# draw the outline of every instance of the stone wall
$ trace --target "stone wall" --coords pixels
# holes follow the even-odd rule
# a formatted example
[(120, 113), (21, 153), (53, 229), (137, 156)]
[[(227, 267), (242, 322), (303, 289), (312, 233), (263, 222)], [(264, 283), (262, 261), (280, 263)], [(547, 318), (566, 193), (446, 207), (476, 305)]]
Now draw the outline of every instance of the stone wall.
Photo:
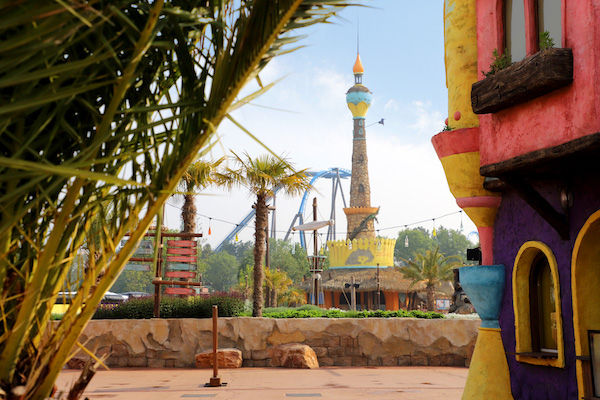
[[(433, 320), (404, 318), (332, 319), (321, 318), (307, 319), (289, 319), (245, 318), (219, 318), (219, 348), (233, 347), (242, 350), (243, 366), (269, 367), (268, 347), (284, 343), (302, 343), (313, 347), (321, 366), (405, 366), (409, 365), (468, 366), (475, 343), (480, 320), (441, 319)], [(212, 349), (212, 321), (208, 319), (154, 319), (150, 320), (90, 320), (79, 341), (98, 354), (110, 354), (106, 364), (113, 367), (193, 367), (195, 354)], [(86, 356), (80, 351), (76, 356), (75, 364)]]

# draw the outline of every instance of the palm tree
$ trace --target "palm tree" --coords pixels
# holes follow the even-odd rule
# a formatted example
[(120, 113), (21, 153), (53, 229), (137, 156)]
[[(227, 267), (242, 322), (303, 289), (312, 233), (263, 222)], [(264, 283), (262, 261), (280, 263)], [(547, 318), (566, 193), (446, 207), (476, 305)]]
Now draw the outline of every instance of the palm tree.
[(198, 190), (203, 189), (210, 184), (215, 182), (213, 175), (217, 168), (223, 161), (225, 157), (222, 157), (214, 162), (199, 160), (190, 165), (183, 175), (178, 186), (179, 193), (183, 195), (184, 203), (181, 210), (181, 215), (183, 223), (183, 232), (191, 233), (196, 231), (197, 210), (194, 200)]
[[(138, 244), (200, 151), (208, 148), (220, 123), (238, 108), (271, 87), (267, 86), (240, 100), (239, 93), (250, 80), (260, 81), (257, 76), (273, 57), (291, 49), (286, 45), (295, 41), (288, 33), (328, 19), (349, 1), (343, 0), (194, 0), (71, 1), (25, 0), (0, 4), (0, 59), (9, 61), (0, 63), (0, 263), (0, 390), (10, 394), (18, 386), (25, 400), (48, 398), (58, 373), (70, 357), (82, 331), (102, 299), (136, 249)], [(93, 242), (98, 255), (86, 272), (68, 310), (57, 325), (49, 324), (51, 310), (79, 250), (87, 243), (98, 220), (100, 228)], [(128, 234), (129, 239), (117, 254), (118, 243)]]
[(435, 292), (435, 288), (445, 281), (449, 281), (453, 279), (453, 269), (461, 263), (456, 256), (447, 257), (440, 253), (439, 246), (434, 250), (428, 250), (424, 253), (416, 253), (414, 261), (403, 259), (406, 265), (400, 268), (400, 270), (406, 278), (412, 280), (411, 287), (417, 284), (424, 283), (426, 288), (427, 298), (427, 309), (430, 311), (434, 310)]
[(277, 189), (283, 190), (286, 194), (295, 195), (301, 193), (310, 187), (305, 170), (295, 171), (286, 160), (272, 155), (264, 155), (253, 159), (246, 153), (243, 158), (233, 153), (237, 168), (228, 168), (222, 173), (216, 173), (217, 182), (227, 187), (241, 186), (246, 188), (256, 196), (255, 209), (255, 236), (253, 273), (254, 277), (253, 288), (253, 316), (262, 316), (263, 300), (263, 262), (265, 254), (265, 247), (266, 231), (268, 220), (268, 209), (267, 202)]

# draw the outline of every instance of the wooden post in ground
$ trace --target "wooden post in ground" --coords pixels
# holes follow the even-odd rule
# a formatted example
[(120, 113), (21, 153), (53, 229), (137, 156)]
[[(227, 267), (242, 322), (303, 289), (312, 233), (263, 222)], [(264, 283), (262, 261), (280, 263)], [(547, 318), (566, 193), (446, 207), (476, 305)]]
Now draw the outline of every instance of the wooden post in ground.
[(221, 380), (218, 374), (218, 306), (213, 305), (212, 309), (213, 313), (212, 315), (213, 323), (213, 375), (210, 379), (209, 383), (204, 386), (217, 387), (222, 386)]

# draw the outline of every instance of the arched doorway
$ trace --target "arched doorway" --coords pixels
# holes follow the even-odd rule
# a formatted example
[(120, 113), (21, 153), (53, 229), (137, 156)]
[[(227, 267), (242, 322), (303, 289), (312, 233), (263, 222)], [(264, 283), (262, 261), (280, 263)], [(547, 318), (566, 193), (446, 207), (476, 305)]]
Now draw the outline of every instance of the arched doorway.
[(600, 330), (600, 313), (595, 305), (600, 304), (600, 267), (600, 209), (588, 219), (579, 233), (576, 240), (572, 257), (572, 278), (573, 318), (574, 324), (577, 378), (579, 398), (591, 398), (591, 368), (589, 358), (588, 330)]

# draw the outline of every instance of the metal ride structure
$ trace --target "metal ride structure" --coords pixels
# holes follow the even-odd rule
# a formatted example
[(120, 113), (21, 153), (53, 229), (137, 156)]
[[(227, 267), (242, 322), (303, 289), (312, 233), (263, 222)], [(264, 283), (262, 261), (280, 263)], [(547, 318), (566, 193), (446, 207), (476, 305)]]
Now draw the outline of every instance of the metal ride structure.
[[(335, 240), (336, 236), (335, 229), (335, 207), (338, 191), (340, 193), (344, 207), (347, 207), (346, 199), (341, 184), (341, 180), (351, 178), (351, 171), (341, 168), (328, 168), (330, 169), (319, 171), (308, 171), (306, 174), (311, 177), (310, 185), (312, 186), (319, 179), (331, 179), (331, 201), (330, 220), (334, 220), (333, 224), (329, 226), (326, 240)], [(306, 205), (309, 196), (312, 190), (308, 188), (303, 195), (298, 211), (294, 217), (285, 235), (284, 240), (288, 240), (294, 226), (303, 224)], [(255, 211), (253, 208), (235, 227), (216, 248), (215, 251), (220, 251), (225, 243), (232, 241), (239, 232), (246, 227), (249, 222), (255, 217)], [(270, 237), (275, 239), (276, 231), (276, 218), (274, 213), (271, 222)], [(305, 250), (307, 245), (305, 234), (301, 230), (300, 235), (300, 244)], [(273, 200), (273, 206), (275, 206), (276, 200), (276, 195), (279, 189), (276, 189), (273, 197), (269, 198), (267, 201)]]

